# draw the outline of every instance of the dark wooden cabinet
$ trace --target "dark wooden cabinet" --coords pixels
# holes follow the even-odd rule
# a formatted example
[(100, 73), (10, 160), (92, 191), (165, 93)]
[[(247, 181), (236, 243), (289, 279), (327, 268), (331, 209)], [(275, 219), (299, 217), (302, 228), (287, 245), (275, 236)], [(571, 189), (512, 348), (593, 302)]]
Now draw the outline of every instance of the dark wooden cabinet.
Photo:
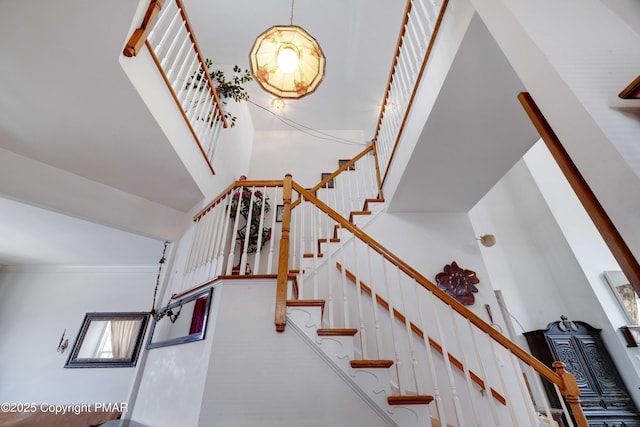
[[(640, 415), (625, 386), (600, 336), (600, 330), (580, 321), (569, 321), (565, 316), (561, 316), (561, 320), (549, 324), (547, 329), (528, 332), (524, 333), (533, 355), (550, 367), (553, 361), (560, 361), (565, 363), (567, 371), (574, 375), (581, 392), (581, 405), (591, 427), (640, 427)], [(551, 384), (545, 383), (546, 391), (552, 406), (560, 407), (557, 395)]]

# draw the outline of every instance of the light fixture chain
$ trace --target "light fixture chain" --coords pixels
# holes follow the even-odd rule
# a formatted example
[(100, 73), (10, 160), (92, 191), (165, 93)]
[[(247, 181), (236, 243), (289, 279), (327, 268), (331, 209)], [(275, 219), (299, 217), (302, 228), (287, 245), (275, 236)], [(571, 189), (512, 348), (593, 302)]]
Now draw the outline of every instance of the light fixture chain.
[(294, 4), (294, 0), (292, 0), (291, 5), (290, 23), (290, 25), (293, 25), (293, 18)]

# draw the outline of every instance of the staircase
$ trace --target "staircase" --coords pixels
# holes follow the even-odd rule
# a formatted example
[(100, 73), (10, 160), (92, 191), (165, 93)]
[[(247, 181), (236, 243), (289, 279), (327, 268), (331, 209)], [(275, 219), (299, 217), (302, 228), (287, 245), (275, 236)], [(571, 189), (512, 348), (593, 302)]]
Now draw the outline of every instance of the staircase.
[(324, 302), (320, 300), (289, 300), (287, 304), (288, 324), (293, 327), (302, 335), (316, 344), (327, 362), (333, 365), (342, 372), (344, 377), (355, 383), (363, 397), (380, 409), (381, 415), (399, 426), (428, 425), (429, 415), (428, 404), (433, 400), (432, 396), (421, 395), (407, 396), (400, 396), (394, 395), (390, 385), (390, 370), (393, 364), (393, 360), (367, 360), (357, 359), (353, 338), (359, 331), (354, 328), (321, 328), (324, 308)]
[[(288, 176), (282, 181), (238, 181), (196, 215), (193, 241), (183, 278), (183, 295), (208, 284), (215, 278), (236, 275), (258, 278), (277, 278), (276, 307), (276, 331), (292, 329), (309, 340), (323, 358), (357, 388), (359, 392), (391, 425), (408, 426), (545, 426), (540, 409), (550, 419), (551, 409), (542, 388), (541, 377), (555, 384), (575, 413), (580, 408), (575, 381), (561, 366), (555, 373), (514, 344), (363, 231), (383, 211), (384, 203), (378, 184), (375, 151), (369, 147), (353, 159), (340, 165), (335, 172), (323, 175), (321, 182), (311, 189), (305, 189)], [(253, 242), (240, 232), (250, 227), (260, 231)], [(246, 207), (241, 216), (239, 206)]]

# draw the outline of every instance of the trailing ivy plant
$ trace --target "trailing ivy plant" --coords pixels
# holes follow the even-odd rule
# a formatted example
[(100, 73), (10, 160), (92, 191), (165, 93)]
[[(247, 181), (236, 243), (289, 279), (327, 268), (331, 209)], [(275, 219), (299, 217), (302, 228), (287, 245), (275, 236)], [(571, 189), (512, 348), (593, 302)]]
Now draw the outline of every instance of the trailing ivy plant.
[[(252, 81), (253, 77), (248, 69), (242, 70), (238, 65), (234, 65), (233, 70), (233, 74), (228, 81), (224, 72), (219, 69), (211, 69), (213, 64), (212, 59), (206, 59), (205, 62), (209, 76), (214, 84), (220, 102), (223, 106), (227, 104), (227, 99), (232, 99), (236, 102), (247, 101), (251, 98), (243, 85), (248, 82)], [(203, 70), (200, 69), (192, 75), (187, 83), (187, 88), (192, 87), (198, 88), (203, 77)], [(237, 117), (224, 110), (224, 116), (228, 121), (230, 126), (234, 128)]]

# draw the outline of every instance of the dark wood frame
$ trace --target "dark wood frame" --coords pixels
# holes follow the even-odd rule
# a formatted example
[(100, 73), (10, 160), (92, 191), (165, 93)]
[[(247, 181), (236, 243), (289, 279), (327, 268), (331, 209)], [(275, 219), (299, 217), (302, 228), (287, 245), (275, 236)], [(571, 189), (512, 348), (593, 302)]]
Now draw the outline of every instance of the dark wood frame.
[(276, 206), (275, 216), (276, 214), (275, 220), (276, 222), (280, 222), (280, 224), (283, 220), (284, 212), (284, 205), (280, 204)]
[[(320, 188), (334, 188), (334, 182), (335, 178), (333, 178), (330, 180), (322, 187)], [(321, 181), (323, 181), (331, 175), (331, 173), (322, 173), (321, 176)]]
[[(339, 168), (340, 168), (344, 165), (350, 161), (350, 159), (341, 159), (337, 162), (339, 162)], [(356, 170), (356, 166), (355, 163), (353, 163), (345, 170), (349, 171), (353, 171)]]
[(627, 325), (629, 326), (624, 326), (620, 328), (627, 342), (627, 347), (640, 347), (640, 326), (636, 325)]
[[(65, 368), (103, 368), (126, 367), (134, 367), (137, 361), (147, 327), (149, 317), (149, 313), (145, 312), (106, 312), (102, 313), (96, 312), (88, 312), (85, 316), (77, 337), (65, 365)], [(138, 332), (132, 353), (130, 358), (124, 359), (111, 359), (77, 358), (90, 325), (94, 321), (103, 321), (111, 319), (124, 319), (132, 320), (141, 319), (140, 328)]]

